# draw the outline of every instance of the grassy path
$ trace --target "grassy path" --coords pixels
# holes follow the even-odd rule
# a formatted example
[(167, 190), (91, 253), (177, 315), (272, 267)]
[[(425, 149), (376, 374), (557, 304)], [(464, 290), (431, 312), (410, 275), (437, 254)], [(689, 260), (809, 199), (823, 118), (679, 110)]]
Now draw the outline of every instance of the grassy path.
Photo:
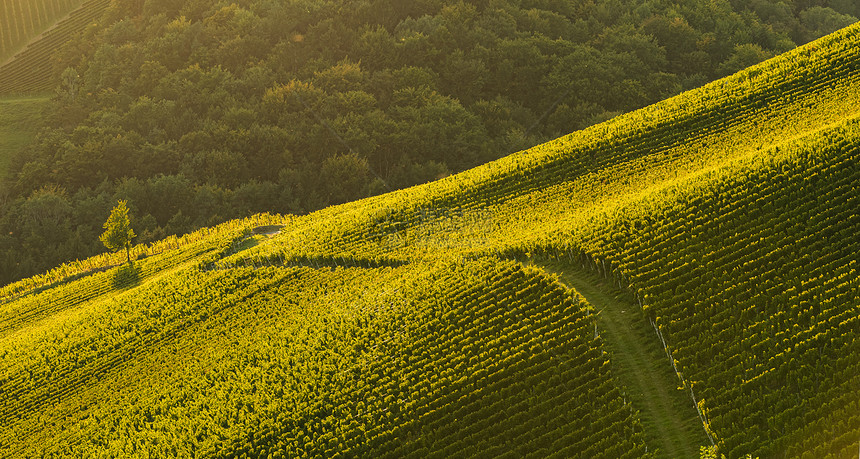
[(614, 372), (627, 389), (627, 393), (633, 406), (639, 410), (649, 449), (659, 449), (657, 457), (674, 458), (699, 458), (699, 446), (710, 445), (690, 398), (678, 388), (678, 381), (653, 330), (644, 318), (639, 308), (605, 280), (562, 265), (541, 265), (547, 271), (559, 274), (561, 282), (576, 290), (599, 311), (598, 324), (602, 336), (610, 352)]

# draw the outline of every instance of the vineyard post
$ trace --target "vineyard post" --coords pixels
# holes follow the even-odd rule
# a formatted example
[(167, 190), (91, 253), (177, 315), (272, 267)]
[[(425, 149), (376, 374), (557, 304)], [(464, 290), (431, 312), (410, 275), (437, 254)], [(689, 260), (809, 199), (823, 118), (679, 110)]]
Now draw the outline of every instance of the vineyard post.
[[(663, 336), (653, 319), (649, 319), (662, 343), (665, 351), (672, 365), (677, 377), (678, 377), (682, 384), (684, 384), (684, 380), (681, 374), (676, 367), (675, 362), (670, 350), (667, 345)], [(695, 397), (692, 386), (692, 382), (690, 382), (689, 386), (691, 398), (700, 420), (712, 446), (715, 446), (715, 444), (708, 427), (707, 423)]]

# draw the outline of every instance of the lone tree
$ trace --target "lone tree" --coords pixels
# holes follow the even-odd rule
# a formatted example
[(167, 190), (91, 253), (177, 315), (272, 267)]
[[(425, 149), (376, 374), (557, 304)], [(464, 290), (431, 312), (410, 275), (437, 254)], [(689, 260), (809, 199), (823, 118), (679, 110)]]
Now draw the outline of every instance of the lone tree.
[(114, 252), (118, 251), (124, 247), (127, 253), (127, 260), (130, 264), (130, 250), (131, 240), (136, 236), (130, 225), (130, 221), (128, 215), (128, 209), (124, 200), (120, 200), (117, 205), (113, 208), (109, 217), (102, 227), (106, 230), (100, 237), (105, 247)]

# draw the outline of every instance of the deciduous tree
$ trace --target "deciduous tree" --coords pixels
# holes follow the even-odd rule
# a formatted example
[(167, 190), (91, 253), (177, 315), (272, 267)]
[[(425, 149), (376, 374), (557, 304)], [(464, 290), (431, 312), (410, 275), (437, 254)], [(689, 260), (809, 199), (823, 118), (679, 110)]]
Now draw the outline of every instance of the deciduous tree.
[(131, 240), (136, 236), (130, 225), (130, 221), (128, 215), (128, 209), (124, 200), (120, 200), (117, 205), (113, 208), (109, 217), (102, 227), (106, 230), (100, 237), (100, 239), (107, 249), (115, 252), (123, 248), (126, 248), (127, 260), (130, 264), (130, 250)]

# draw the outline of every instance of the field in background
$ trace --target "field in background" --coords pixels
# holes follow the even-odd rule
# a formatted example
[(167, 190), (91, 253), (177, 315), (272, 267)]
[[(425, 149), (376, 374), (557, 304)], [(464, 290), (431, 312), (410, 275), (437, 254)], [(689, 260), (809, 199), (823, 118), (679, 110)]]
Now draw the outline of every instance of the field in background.
[(83, 3), (82, 0), (5, 0), (0, 3), (0, 66), (16, 53), (22, 49), (34, 38), (43, 32)]
[(111, 4), (110, 0), (87, 0), (74, 2), (74, 8), (68, 11), (66, 15), (59, 17), (55, 25), (43, 33), (40, 39), (32, 43), (9, 60), (0, 59), (0, 94), (31, 94), (48, 91), (56, 85), (55, 72), (52, 56), (60, 47), (97, 20)]
[(48, 100), (48, 96), (30, 96), (32, 97), (9, 98), (0, 98), (0, 178), (5, 177), (10, 159), (15, 152), (26, 145), (37, 132), (43, 107)]

